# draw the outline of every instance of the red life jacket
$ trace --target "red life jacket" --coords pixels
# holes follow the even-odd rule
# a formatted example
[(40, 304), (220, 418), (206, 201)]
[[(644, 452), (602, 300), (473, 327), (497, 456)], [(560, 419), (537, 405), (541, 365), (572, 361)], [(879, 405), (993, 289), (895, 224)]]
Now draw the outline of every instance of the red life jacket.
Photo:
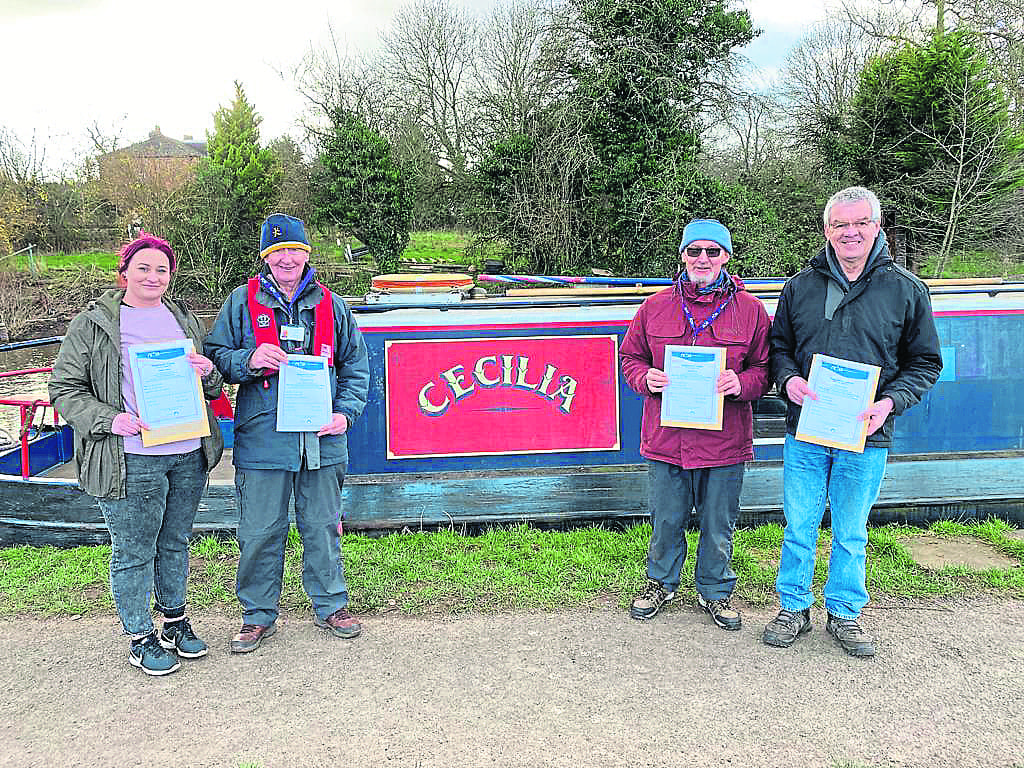
[[(323, 294), (321, 299), (314, 307), (314, 333), (312, 354), (316, 356), (327, 357), (328, 365), (333, 366), (334, 336), (334, 318), (332, 297), (329, 288), (318, 282)], [(280, 346), (280, 339), (273, 310), (257, 301), (256, 296), (259, 289), (259, 277), (253, 277), (248, 280), (248, 307), (253, 330), (257, 344), (268, 343)], [(268, 371), (264, 370), (261, 375), (268, 375)]]

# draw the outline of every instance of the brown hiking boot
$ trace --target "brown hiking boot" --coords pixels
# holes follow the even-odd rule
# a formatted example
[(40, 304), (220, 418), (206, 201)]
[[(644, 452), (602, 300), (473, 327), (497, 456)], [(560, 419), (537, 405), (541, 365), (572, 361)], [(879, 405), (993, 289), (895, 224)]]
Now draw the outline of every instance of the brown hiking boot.
[(230, 650), (234, 653), (247, 653), (255, 650), (259, 647), (263, 640), (272, 636), (276, 631), (276, 624), (265, 625), (243, 624), (238, 634), (235, 635), (230, 642)]
[(708, 600), (698, 593), (697, 603), (709, 614), (717, 626), (723, 629), (732, 631), (739, 630), (742, 624), (741, 616), (738, 610), (732, 607), (730, 597), (714, 600)]
[(361, 625), (357, 618), (352, 615), (346, 608), (340, 608), (325, 619), (321, 619), (314, 614), (314, 622), (315, 626), (325, 629), (335, 636), (343, 638), (353, 638), (357, 636), (361, 633)]

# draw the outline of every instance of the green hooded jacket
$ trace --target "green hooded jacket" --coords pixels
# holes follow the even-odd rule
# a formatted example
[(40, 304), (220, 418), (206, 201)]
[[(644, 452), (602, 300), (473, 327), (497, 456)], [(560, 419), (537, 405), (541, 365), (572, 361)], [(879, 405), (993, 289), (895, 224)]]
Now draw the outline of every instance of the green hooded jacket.
[[(123, 411), (122, 386), (123, 381), (120, 330), (120, 306), (125, 291), (111, 289), (95, 300), (72, 320), (58, 353), (49, 386), (49, 397), (57, 411), (75, 429), (74, 454), (80, 487), (87, 493), (98, 498), (116, 499), (125, 498), (125, 466), (123, 438), (111, 432), (112, 420)], [(209, 402), (220, 394), (224, 380), (216, 369), (202, 380), (211, 435), (200, 440), (209, 470), (218, 463), (223, 452), (223, 438)], [(196, 349), (201, 352), (205, 331), (199, 318), (165, 295), (163, 301)]]

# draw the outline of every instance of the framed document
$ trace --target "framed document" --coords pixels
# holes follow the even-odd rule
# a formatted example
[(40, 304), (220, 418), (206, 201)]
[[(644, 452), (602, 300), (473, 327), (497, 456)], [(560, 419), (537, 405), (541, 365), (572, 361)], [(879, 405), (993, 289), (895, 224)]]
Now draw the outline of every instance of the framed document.
[(317, 431), (331, 422), (332, 401), (327, 357), (300, 355), (289, 355), (286, 363), (280, 366), (279, 373), (276, 432), (300, 432)]
[(140, 420), (151, 428), (141, 432), (143, 445), (147, 447), (210, 435), (210, 431), (200, 377), (188, 361), (187, 355), (195, 349), (190, 338), (172, 341), (128, 346), (129, 359)]
[(661, 425), (712, 430), (722, 430), (724, 395), (717, 392), (717, 379), (725, 369), (725, 349), (718, 347), (667, 345), (665, 349), (665, 372), (669, 379), (669, 384), (662, 392)]
[(808, 382), (810, 387), (818, 396), (818, 400), (805, 397), (795, 435), (798, 440), (856, 452), (863, 452), (867, 435), (868, 422), (857, 417), (873, 403), (880, 372), (879, 367), (818, 354), (814, 354)]

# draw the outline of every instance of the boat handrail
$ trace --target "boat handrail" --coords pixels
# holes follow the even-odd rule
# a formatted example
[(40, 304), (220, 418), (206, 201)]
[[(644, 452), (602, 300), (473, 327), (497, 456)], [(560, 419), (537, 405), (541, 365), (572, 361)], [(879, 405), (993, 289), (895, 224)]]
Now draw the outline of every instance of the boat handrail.
[[(21, 468), (22, 478), (26, 480), (30, 477), (29, 452), (29, 435), (37, 412), (41, 412), (40, 427), (45, 423), (47, 407), (52, 410), (54, 427), (58, 426), (59, 416), (55, 407), (46, 399), (39, 398), (34, 400), (14, 399), (0, 399), (0, 406), (19, 407), (19, 420), (21, 425), (19, 433)], [(27, 375), (49, 373), (53, 372), (52, 366), (43, 368), (23, 369), (5, 372), (0, 372), (0, 378), (8, 378)]]

